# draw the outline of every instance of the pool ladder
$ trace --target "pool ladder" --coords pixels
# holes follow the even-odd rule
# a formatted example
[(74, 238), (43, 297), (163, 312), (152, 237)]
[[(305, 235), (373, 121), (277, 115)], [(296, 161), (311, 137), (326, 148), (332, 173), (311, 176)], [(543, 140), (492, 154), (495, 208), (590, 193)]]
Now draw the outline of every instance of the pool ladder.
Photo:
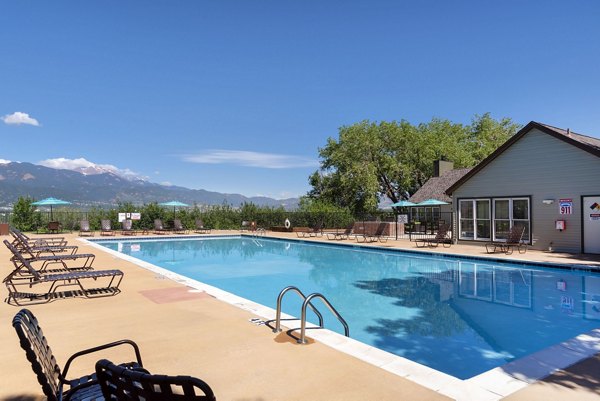
[(276, 325), (272, 332), (277, 333), (282, 331), (281, 326), (281, 307), (283, 298), (286, 293), (290, 291), (296, 292), (303, 300), (301, 312), (301, 329), (300, 338), (296, 341), (301, 344), (306, 344), (307, 342), (305, 333), (306, 331), (306, 313), (308, 306), (316, 314), (319, 320), (319, 326), (316, 328), (323, 328), (323, 316), (311, 302), (314, 299), (321, 299), (328, 308), (337, 318), (344, 327), (344, 335), (349, 338), (349, 328), (347, 323), (335, 308), (331, 304), (324, 295), (317, 293), (313, 293), (307, 296), (304, 295), (301, 290), (294, 286), (289, 286), (282, 289), (277, 298), (276, 321)]

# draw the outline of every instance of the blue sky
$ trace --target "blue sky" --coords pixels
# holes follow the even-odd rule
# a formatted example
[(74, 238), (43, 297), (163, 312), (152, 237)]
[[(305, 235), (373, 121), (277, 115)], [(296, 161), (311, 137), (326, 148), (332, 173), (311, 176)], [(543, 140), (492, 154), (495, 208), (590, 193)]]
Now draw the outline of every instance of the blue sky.
[(467, 124), (475, 114), (490, 112), (494, 118), (509, 117), (522, 124), (535, 120), (596, 137), (600, 132), (600, 1), (585, 1), (295, 1), (44, 1), (6, 0), (0, 7), (0, 118), (0, 159), (68, 166), (85, 164), (82, 159), (146, 177), (151, 181), (224, 192), (279, 197), (303, 195), (309, 188), (307, 178), (318, 166), (318, 148), (324, 146), (328, 137), (337, 137), (338, 127), (364, 120), (408, 120), (415, 124), (439, 117)]

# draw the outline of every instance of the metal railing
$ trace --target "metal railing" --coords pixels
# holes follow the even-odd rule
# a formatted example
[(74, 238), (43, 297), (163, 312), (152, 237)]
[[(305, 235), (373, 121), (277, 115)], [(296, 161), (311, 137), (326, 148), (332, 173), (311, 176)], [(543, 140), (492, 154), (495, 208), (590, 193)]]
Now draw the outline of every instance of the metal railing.
[[(294, 286), (287, 286), (279, 293), (277, 301), (276, 318), (275, 327), (272, 332), (276, 333), (281, 332), (281, 306), (284, 295), (290, 291), (296, 292), (303, 300), (301, 311), (301, 329), (300, 338), (296, 341), (301, 344), (306, 344), (306, 314), (308, 306), (316, 314), (319, 320), (319, 325), (315, 328), (324, 328), (322, 315), (311, 302), (315, 298), (321, 299), (322, 301), (334, 315), (342, 324), (344, 328), (344, 335), (349, 338), (349, 327), (347, 323), (336, 309), (331, 304), (324, 295), (317, 293), (313, 293), (307, 296), (304, 295), (301, 290)], [(288, 320), (297, 320), (295, 319), (285, 319)], [(297, 330), (298, 329), (293, 329), (290, 331)]]

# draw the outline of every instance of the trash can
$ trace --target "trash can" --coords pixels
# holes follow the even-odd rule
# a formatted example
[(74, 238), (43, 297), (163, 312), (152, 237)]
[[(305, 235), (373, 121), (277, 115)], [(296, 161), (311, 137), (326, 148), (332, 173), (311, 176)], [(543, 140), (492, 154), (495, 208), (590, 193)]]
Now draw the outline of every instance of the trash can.
[(0, 223), (0, 236), (8, 235), (9, 233), (9, 224), (7, 223)]

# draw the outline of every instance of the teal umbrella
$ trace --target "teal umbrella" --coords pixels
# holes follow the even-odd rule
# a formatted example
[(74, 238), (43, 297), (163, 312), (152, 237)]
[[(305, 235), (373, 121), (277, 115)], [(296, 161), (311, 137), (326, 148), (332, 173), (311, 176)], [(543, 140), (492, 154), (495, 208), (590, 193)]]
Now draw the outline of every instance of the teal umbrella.
[(448, 202), (440, 201), (436, 199), (428, 199), (426, 200), (421, 202), (415, 205), (418, 206), (432, 206), (445, 205), (449, 204)]
[(178, 207), (188, 207), (189, 205), (185, 203), (177, 201), (172, 201), (168, 202), (164, 202), (159, 204), (159, 205), (164, 206), (173, 206), (174, 212), (175, 214), (175, 208)]
[(407, 207), (416, 206), (416, 204), (412, 202), (404, 200), (403, 200), (401, 201), (400, 201), (390, 205), (392, 207)]
[(50, 220), (53, 220), (53, 215), (52, 206), (57, 205), (67, 205), (72, 203), (67, 201), (66, 201), (51, 197), (39, 201), (33, 202), (32, 205), (39, 206), (50, 206), (51, 213)]

